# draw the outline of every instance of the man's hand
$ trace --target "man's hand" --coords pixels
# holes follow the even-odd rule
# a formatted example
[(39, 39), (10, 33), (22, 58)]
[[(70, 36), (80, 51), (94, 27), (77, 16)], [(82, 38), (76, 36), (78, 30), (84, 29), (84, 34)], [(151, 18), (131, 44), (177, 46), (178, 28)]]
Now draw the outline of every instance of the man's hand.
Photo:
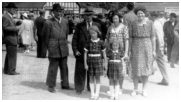
[(81, 54), (78, 50), (76, 53), (76, 56), (80, 56)]

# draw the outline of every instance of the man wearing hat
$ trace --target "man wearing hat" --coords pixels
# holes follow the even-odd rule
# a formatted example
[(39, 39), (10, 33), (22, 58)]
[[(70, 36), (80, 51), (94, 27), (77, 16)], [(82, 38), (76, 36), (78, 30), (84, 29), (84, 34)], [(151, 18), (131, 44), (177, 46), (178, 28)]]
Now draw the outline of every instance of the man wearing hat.
[(7, 7), (6, 5), (7, 13), (3, 15), (2, 20), (2, 27), (4, 35), (4, 42), (6, 45), (6, 51), (7, 51), (5, 60), (4, 69), (4, 73), (10, 75), (17, 75), (20, 74), (16, 72), (16, 67), (17, 57), (17, 53), (18, 37), (18, 32), (20, 28), (20, 26), (16, 26), (13, 20), (13, 16), (16, 12), (17, 7), (16, 7), (14, 3), (9, 3)]
[[(42, 48), (42, 41), (43, 37), (42, 39), (43, 34), (42, 36), (42, 31), (44, 24), (44, 22), (47, 20), (43, 17), (45, 17), (45, 11), (44, 10), (40, 10), (39, 12), (40, 16), (37, 18), (35, 20), (34, 25), (35, 23), (34, 29), (34, 33), (35, 31), (37, 32), (33, 34), (36, 35), (34, 37), (36, 38), (34, 38), (37, 43), (37, 58), (45, 58), (46, 56), (46, 49), (47, 51), (46, 47), (44, 48)], [(45, 50), (45, 52), (43, 56), (42, 50)]]
[[(69, 54), (67, 37), (69, 33), (68, 21), (62, 17), (64, 8), (58, 4), (54, 4), (53, 7), (52, 11), (54, 15), (55, 16), (50, 19), (45, 21), (42, 32), (43, 38), (43, 48), (47, 47), (48, 51), (48, 55), (49, 63), (48, 73), (46, 83), (48, 86), (48, 90), (53, 93), (56, 92), (54, 88), (56, 85), (56, 80), (58, 67), (59, 67), (61, 74), (60, 72), (61, 78), (61, 88), (64, 89), (68, 90), (72, 90), (69, 85), (68, 72), (67, 57)], [(46, 53), (44, 49), (42, 53)]]
[[(90, 40), (90, 35), (88, 30), (90, 26), (94, 25), (98, 27), (100, 30), (100, 25), (97, 23), (92, 21), (92, 17), (94, 13), (93, 9), (91, 8), (93, 7), (88, 7), (88, 9), (87, 7), (83, 13), (84, 13), (84, 18), (85, 20), (77, 25), (76, 28), (72, 41), (72, 47), (74, 55), (76, 59), (75, 74), (74, 79), (75, 89), (77, 94), (81, 94), (84, 89), (85, 84), (85, 80), (87, 80), (87, 84), (87, 88), (90, 92), (89, 81), (89, 76), (84, 67), (84, 46), (86, 42), (86, 41)], [(87, 79), (86, 78), (86, 72), (87, 74)]]
[(164, 29), (163, 28), (164, 32), (165, 38), (167, 45), (167, 56), (168, 62), (170, 62), (171, 56), (172, 46), (173, 48), (174, 42), (174, 36), (175, 38), (174, 33), (174, 29), (178, 22), (176, 19), (177, 19), (177, 17), (175, 13), (171, 13), (170, 16), (170, 20), (166, 22), (165, 23), (163, 27)]

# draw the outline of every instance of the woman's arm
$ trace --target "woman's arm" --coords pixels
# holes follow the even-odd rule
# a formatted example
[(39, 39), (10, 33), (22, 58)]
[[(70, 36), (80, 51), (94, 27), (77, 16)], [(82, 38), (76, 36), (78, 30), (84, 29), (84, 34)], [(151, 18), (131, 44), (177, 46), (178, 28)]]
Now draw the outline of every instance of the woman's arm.
[(104, 67), (106, 71), (107, 69), (107, 60), (106, 53), (106, 49), (101, 52), (103, 52), (104, 62)]

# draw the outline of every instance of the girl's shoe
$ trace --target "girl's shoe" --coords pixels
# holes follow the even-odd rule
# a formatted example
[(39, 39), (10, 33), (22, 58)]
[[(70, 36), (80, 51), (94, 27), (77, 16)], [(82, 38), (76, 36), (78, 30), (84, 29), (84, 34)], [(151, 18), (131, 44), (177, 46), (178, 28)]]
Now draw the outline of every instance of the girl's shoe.
[(143, 90), (142, 93), (143, 96), (146, 97), (148, 96), (148, 94), (146, 90)]
[(115, 96), (115, 100), (119, 100), (119, 96)]
[(133, 90), (131, 94), (131, 96), (135, 96), (139, 93), (138, 92), (137, 90)]
[(99, 96), (95, 96), (94, 99), (95, 100), (99, 100)]
[(114, 100), (114, 96), (112, 96), (111, 95), (110, 100)]
[(117, 94), (122, 95), (123, 89), (120, 89), (119, 93)]
[(90, 100), (94, 100), (94, 96), (92, 96), (88, 99)]

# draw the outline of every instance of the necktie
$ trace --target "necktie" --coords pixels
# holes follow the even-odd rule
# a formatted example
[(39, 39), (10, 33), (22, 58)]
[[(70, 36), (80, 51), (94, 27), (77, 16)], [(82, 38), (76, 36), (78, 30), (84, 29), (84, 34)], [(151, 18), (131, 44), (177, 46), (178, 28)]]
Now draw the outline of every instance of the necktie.
[(87, 21), (88, 25), (88, 29), (87, 27), (88, 31), (90, 27), (91, 26), (89, 21), (88, 23)]

